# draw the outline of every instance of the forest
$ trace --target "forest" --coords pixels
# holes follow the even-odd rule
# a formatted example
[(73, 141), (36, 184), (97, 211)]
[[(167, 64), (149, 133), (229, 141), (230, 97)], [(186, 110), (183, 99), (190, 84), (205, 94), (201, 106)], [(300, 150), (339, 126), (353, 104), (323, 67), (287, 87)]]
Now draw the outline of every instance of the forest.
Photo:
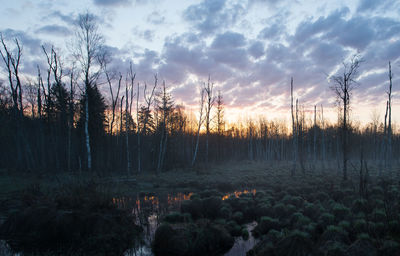
[[(294, 98), (296, 76), (288, 80), (287, 89), (291, 96), (287, 103), (290, 107), (291, 121), (269, 120), (267, 112), (259, 118), (228, 125), (225, 119), (224, 92), (216, 89), (211, 76), (193, 91), (193, 97), (199, 97), (197, 113), (191, 113), (181, 104), (176, 103), (168, 85), (154, 73), (154, 81), (138, 82), (132, 65), (125, 70), (110, 70), (108, 54), (93, 14), (80, 14), (71, 51), (72, 62), (60, 55), (57, 46), (41, 47), (47, 67), (37, 66), (37, 75), (27, 80), (20, 71), (24, 58), (24, 48), (18, 38), (6, 38), (1, 35), (1, 57), (4, 80), (0, 80), (0, 170), (4, 187), (1, 198), (0, 238), (9, 244), (0, 246), (0, 251), (21, 251), (29, 255), (41, 255), (46, 252), (65, 255), (145, 255), (143, 243), (151, 247), (153, 255), (222, 255), (242, 243), (251, 242), (251, 247), (246, 249), (247, 255), (396, 255), (400, 249), (399, 176), (400, 135), (392, 119), (392, 66), (388, 63), (387, 99), (383, 121), (377, 117), (363, 125), (351, 120), (352, 89), (356, 90), (358, 70), (363, 64), (363, 57), (357, 54), (344, 62), (337, 76), (332, 77), (330, 82), (331, 94), (337, 98), (337, 122), (331, 123), (324, 118), (324, 105), (315, 105), (312, 111), (306, 111), (300, 100)], [(240, 252), (225, 255), (245, 255)], [(55, 232), (45, 226), (54, 226)]]

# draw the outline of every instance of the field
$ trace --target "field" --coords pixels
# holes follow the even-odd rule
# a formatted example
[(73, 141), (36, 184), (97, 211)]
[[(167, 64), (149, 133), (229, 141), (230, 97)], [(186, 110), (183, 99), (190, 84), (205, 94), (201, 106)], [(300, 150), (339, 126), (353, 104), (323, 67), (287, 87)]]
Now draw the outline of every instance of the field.
[[(291, 177), (289, 163), (233, 162), (228, 164), (196, 169), (176, 170), (158, 175), (143, 174), (132, 177), (78, 174), (62, 174), (51, 177), (29, 174), (13, 174), (4, 170), (1, 176), (1, 195), (2, 239), (7, 240), (13, 249), (33, 253), (47, 251), (77, 254), (76, 239), (82, 239), (82, 233), (79, 227), (89, 220), (96, 224), (97, 231), (103, 230), (104, 236), (93, 236), (92, 245), (79, 253), (88, 255), (106, 251), (119, 256), (124, 252), (151, 246), (154, 255), (221, 255), (228, 252), (232, 255), (243, 255), (229, 251), (235, 243), (244, 242), (250, 237), (257, 243), (246, 255), (398, 255), (400, 236), (400, 193), (399, 182), (389, 178), (377, 177), (375, 168), (371, 167), (368, 174), (363, 173), (362, 180), (356, 167), (349, 173), (350, 179), (343, 183), (335, 169), (318, 167), (311, 171)], [(42, 227), (54, 224), (56, 229), (64, 228), (65, 234), (48, 241), (50, 230)], [(117, 236), (120, 241), (107, 244), (108, 238), (105, 234)], [(19, 244), (20, 236), (28, 237), (32, 235), (38, 237)], [(43, 242), (33, 248), (29, 243), (37, 243), (41, 235)], [(98, 249), (99, 244), (110, 247)], [(131, 225), (130, 232), (124, 230)], [(57, 244), (49, 247), (50, 242)]]

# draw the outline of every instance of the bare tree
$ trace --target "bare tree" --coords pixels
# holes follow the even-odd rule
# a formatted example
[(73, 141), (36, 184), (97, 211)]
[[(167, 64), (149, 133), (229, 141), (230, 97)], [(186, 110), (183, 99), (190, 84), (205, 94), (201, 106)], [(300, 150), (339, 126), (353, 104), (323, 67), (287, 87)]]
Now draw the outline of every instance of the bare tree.
[(200, 101), (199, 108), (200, 106), (199, 113), (198, 125), (197, 129), (196, 138), (195, 150), (193, 156), (192, 163), (191, 161), (191, 166), (194, 166), (196, 159), (198, 151), (199, 142), (200, 132), (201, 127), (204, 121), (203, 112), (204, 108), (204, 104), (206, 95), (205, 89), (201, 88), (200, 97)]
[(104, 40), (99, 31), (96, 19), (94, 15), (87, 12), (84, 14), (79, 15), (73, 48), (73, 53), (75, 58), (81, 67), (84, 85), (85, 109), (85, 118), (84, 123), (85, 139), (87, 158), (87, 169), (91, 171), (92, 165), (92, 159), (90, 143), (90, 138), (88, 126), (89, 120), (89, 100), (88, 93), (91, 86), (94, 86), (101, 72), (104, 61), (103, 59), (105, 55), (103, 46)]
[(16, 53), (14, 54), (7, 46), (2, 34), (0, 34), (1, 41), (2, 45), (2, 49), (0, 49), (0, 53), (4, 62), (8, 77), (10, 89), (11, 94), (15, 111), (23, 114), (22, 97), (22, 93), (21, 82), (19, 76), (19, 67), (21, 59), (22, 53), (22, 48), (19, 43), (18, 39), (14, 39), (16, 47)]
[(211, 84), (210, 75), (208, 79), (207, 85), (204, 86), (204, 90), (206, 94), (205, 116), (206, 136), (206, 150), (205, 154), (206, 158), (206, 164), (208, 164), (209, 160), (209, 139), (210, 131), (211, 115), (211, 111), (213, 107), (215, 102), (215, 98), (213, 95), (213, 88), (214, 84), (212, 82)]
[(388, 96), (388, 118), (387, 137), (387, 149), (388, 147), (387, 154), (387, 166), (389, 170), (389, 172), (391, 172), (392, 162), (392, 131), (391, 116), (392, 96), (392, 80), (393, 76), (391, 70), (391, 64), (389, 60), (389, 91), (387, 92)]
[(294, 176), (295, 174), (297, 162), (297, 143), (298, 131), (297, 126), (298, 128), (297, 122), (298, 124), (297, 117), (298, 113), (297, 108), (297, 99), (296, 102), (296, 121), (295, 118), (294, 104), (293, 101), (294, 100), (293, 93), (293, 76), (291, 79), (291, 107), (292, 127), (292, 138), (293, 158), (293, 164), (291, 172), (291, 176)]
[(107, 69), (107, 67), (106, 62), (105, 62), (103, 67), (107, 82), (109, 86), (110, 93), (111, 99), (111, 109), (112, 113), (111, 120), (109, 128), (109, 132), (111, 135), (113, 134), (115, 117), (115, 113), (119, 97), (120, 87), (121, 89), (122, 74), (120, 73), (119, 72), (118, 83), (117, 91), (115, 96), (114, 98), (114, 93), (112, 83), (113, 78), (114, 80), (115, 72), (114, 74), (110, 74), (110, 73)]
[(343, 62), (343, 75), (332, 76), (333, 85), (330, 87), (334, 92), (337, 98), (343, 105), (342, 124), (342, 143), (343, 169), (343, 180), (347, 180), (347, 173), (348, 151), (348, 123), (349, 119), (350, 97), (351, 93), (354, 88), (356, 84), (355, 77), (356, 79), (357, 72), (362, 61), (358, 55), (353, 55), (351, 59), (348, 63)]
[(224, 132), (224, 106), (223, 97), (220, 90), (218, 90), (217, 101), (216, 111), (217, 119), (217, 134), (220, 135)]

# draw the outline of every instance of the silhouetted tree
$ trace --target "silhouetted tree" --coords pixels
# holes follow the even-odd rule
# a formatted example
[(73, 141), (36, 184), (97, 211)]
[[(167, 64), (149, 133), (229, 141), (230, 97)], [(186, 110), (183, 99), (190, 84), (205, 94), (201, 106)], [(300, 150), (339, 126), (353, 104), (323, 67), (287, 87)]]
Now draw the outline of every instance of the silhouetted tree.
[(331, 87), (335, 94), (337, 98), (343, 105), (342, 124), (342, 144), (343, 166), (343, 180), (347, 180), (347, 173), (348, 151), (348, 125), (350, 101), (350, 97), (351, 93), (354, 88), (355, 84), (355, 78), (360, 65), (362, 61), (358, 55), (353, 55), (351, 59), (348, 63), (343, 62), (343, 75), (332, 76), (333, 84)]

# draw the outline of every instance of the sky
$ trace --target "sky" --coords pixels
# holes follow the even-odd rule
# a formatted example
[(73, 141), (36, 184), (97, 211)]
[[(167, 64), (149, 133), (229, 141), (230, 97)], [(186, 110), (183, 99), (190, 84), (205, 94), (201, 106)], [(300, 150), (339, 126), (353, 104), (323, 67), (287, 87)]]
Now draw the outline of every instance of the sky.
[(245, 120), (249, 117), (290, 120), (290, 78), (293, 77), (295, 96), (310, 116), (315, 105), (323, 105), (325, 117), (334, 122), (336, 118), (335, 95), (330, 87), (333, 83), (331, 76), (342, 73), (342, 64), (355, 54), (359, 54), (363, 60), (356, 78), (357, 83), (351, 97), (351, 118), (364, 124), (372, 120), (372, 116), (379, 114), (381, 122), (385, 113), (388, 85), (388, 61), (392, 62), (393, 82), (393, 120), (400, 123), (400, 0), (319, 1), (313, 0), (197, 0), (190, 1), (172, 0), (15, 0), (0, 0), (0, 30), (6, 39), (18, 38), (23, 46), (22, 72), (27, 76), (36, 74), (36, 65), (46, 67), (41, 45), (54, 45), (67, 61), (78, 15), (87, 11), (96, 15), (100, 29), (112, 58), (108, 68), (126, 72), (131, 61), (138, 82), (152, 84), (154, 75), (165, 81), (177, 104), (184, 104), (188, 110), (195, 110), (199, 101), (199, 87), (210, 77), (216, 91), (220, 90), (226, 106), (226, 117), (228, 121)]

